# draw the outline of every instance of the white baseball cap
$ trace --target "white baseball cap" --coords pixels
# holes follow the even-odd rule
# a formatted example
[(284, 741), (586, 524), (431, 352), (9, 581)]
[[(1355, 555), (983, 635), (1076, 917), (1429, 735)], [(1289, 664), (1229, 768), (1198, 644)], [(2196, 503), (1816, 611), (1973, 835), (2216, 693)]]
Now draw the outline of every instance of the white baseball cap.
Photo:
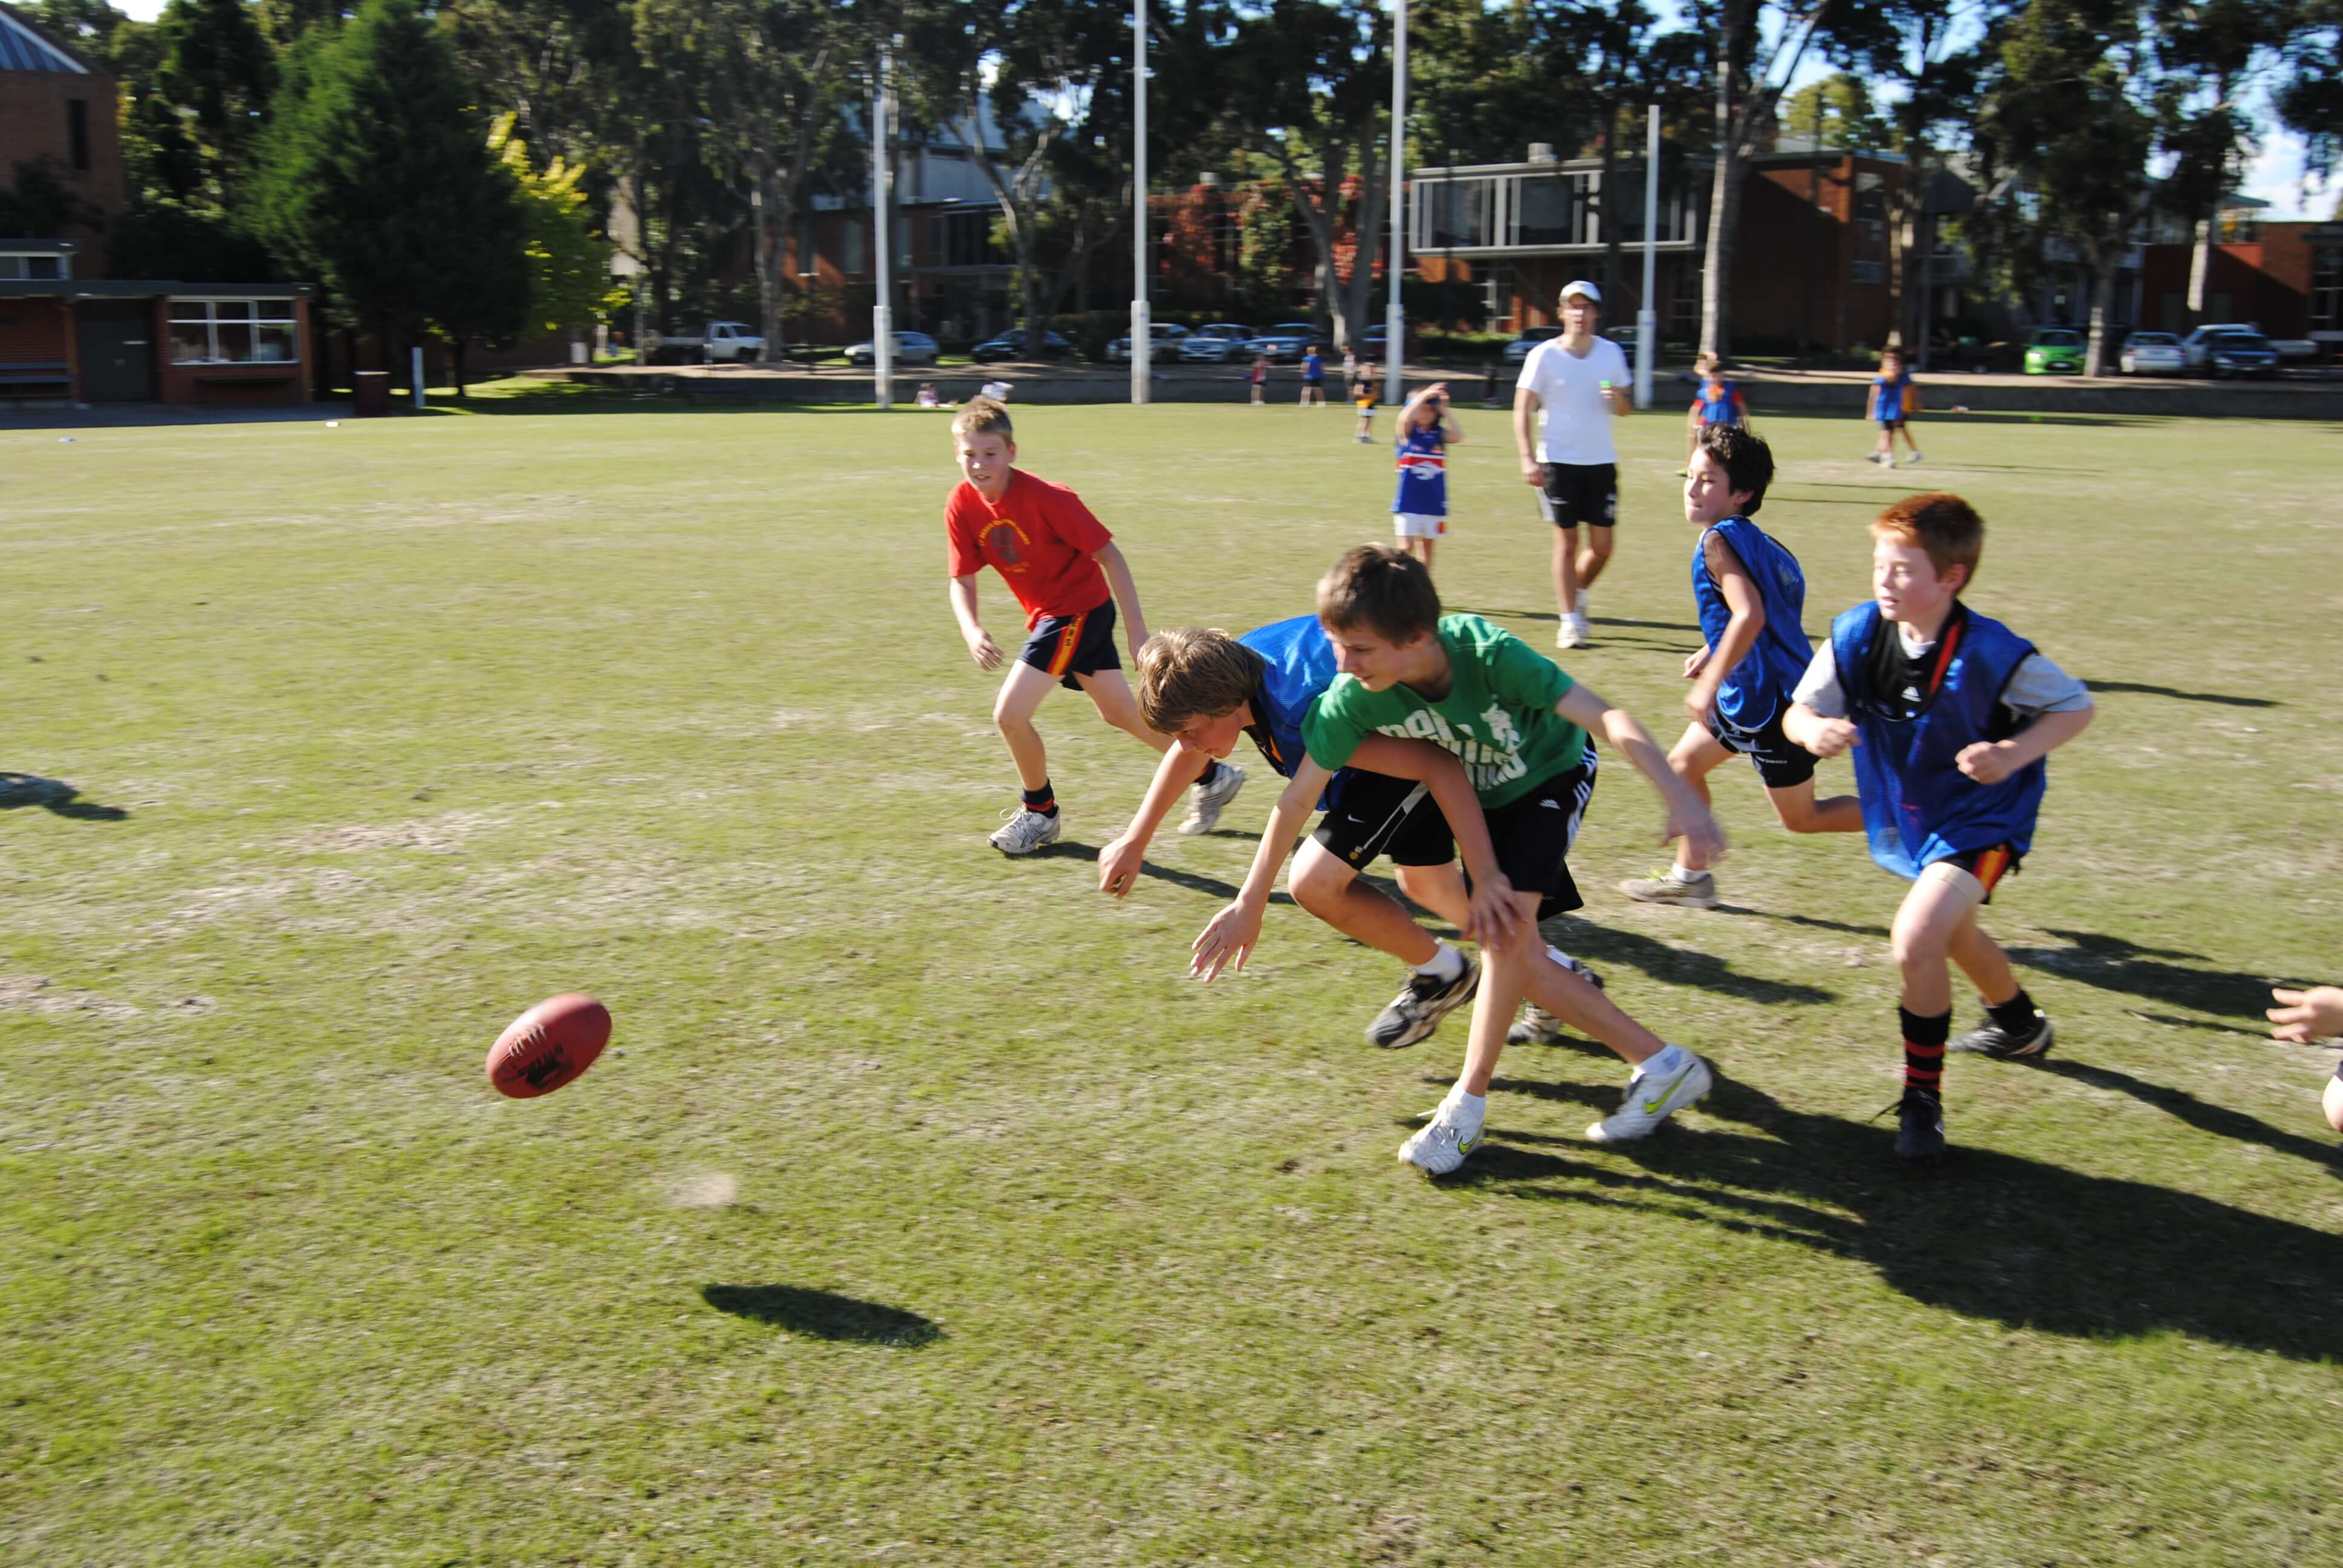
[(1599, 306), (1602, 302), (1602, 296), (1598, 287), (1592, 282), (1584, 279), (1574, 280), (1564, 286), (1558, 297), (1566, 301), (1573, 294), (1583, 295)]

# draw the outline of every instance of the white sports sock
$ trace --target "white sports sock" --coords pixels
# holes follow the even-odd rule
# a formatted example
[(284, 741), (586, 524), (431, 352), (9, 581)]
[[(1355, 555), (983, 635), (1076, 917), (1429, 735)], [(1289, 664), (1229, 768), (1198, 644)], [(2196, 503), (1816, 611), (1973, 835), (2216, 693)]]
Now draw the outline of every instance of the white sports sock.
[(1433, 958), (1423, 964), (1413, 966), (1416, 973), (1433, 977), (1444, 982), (1452, 982), (1461, 977), (1464, 970), (1464, 960), (1461, 950), (1442, 940), (1437, 946)]
[(1473, 1095), (1463, 1091), (1460, 1086), (1453, 1088), (1446, 1099), (1447, 1103), (1460, 1112), (1464, 1121), (1475, 1124), (1484, 1120), (1486, 1101), (1484, 1096)]
[(1669, 873), (1670, 879), (1681, 884), (1694, 882), (1707, 879), (1710, 874), (1705, 869), (1693, 869), (1678, 865), (1672, 865)]
[(1665, 1043), (1660, 1051), (1634, 1068), (1634, 1076), (1672, 1073), (1685, 1067), (1687, 1055), (1681, 1047)]

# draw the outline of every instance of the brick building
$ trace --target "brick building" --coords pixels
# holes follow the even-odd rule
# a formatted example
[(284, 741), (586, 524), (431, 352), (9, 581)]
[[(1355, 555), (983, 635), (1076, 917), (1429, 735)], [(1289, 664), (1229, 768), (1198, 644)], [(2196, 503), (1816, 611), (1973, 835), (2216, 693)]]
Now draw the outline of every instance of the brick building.
[(92, 241), (102, 234), (106, 221), (122, 209), (126, 198), (118, 135), (118, 85), (110, 75), (5, 5), (0, 5), (0, 181), (14, 186), (24, 166), (45, 164), (81, 208), (67, 224), (65, 236)]

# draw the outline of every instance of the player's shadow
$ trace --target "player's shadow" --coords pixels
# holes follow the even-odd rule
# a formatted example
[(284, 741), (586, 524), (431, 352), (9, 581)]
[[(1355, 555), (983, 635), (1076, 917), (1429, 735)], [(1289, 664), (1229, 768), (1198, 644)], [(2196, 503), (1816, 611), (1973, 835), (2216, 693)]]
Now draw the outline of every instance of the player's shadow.
[[(1697, 634), (1700, 628), (1696, 625), (1594, 616), (1589, 618), (1593, 624)], [(1456, 612), (1534, 621), (1554, 621), (1559, 618), (1554, 611), (1488, 608), (1463, 608)]]
[(2325, 1167), (2332, 1173), (2343, 1176), (2343, 1149), (2329, 1141), (2293, 1134), (2250, 1115), (2211, 1103), (2178, 1088), (2149, 1082), (2120, 1071), (2067, 1059), (2053, 1058), (2036, 1063), (2040, 1070), (2075, 1081), (2125, 1093), (2203, 1131), (2236, 1141), (2249, 1142)]
[(784, 1284), (749, 1285), (709, 1284), (701, 1290), (703, 1299), (719, 1312), (781, 1328), (792, 1333), (835, 1342), (910, 1348), (924, 1345), (942, 1337), (942, 1329), (931, 1320), (910, 1312), (833, 1292)]
[(62, 781), (23, 773), (0, 771), (0, 811), (38, 806), (59, 817), (85, 821), (116, 821), (128, 819), (130, 812), (125, 808), (101, 805), (80, 799), (78, 789)]
[[(1734, 1127), (1673, 1125), (1648, 1141), (1594, 1155), (1575, 1141), (1508, 1131), (1500, 1121), (1466, 1168), (1447, 1181), (1562, 1202), (1625, 1207), (1795, 1244), (1863, 1264), (1910, 1299), (1973, 1318), (2080, 1338), (2174, 1332), (2306, 1361), (2331, 1359), (2343, 1331), (2343, 1237), (2147, 1182), (2087, 1175), (2024, 1157), (1957, 1145), (1941, 1168), (1923, 1175), (1896, 1168), (1893, 1121), (1865, 1122), (1795, 1111), (1750, 1086), (1721, 1079), (1704, 1109)], [(1615, 1086), (1505, 1082), (1503, 1087), (1606, 1113), (1616, 1102)]]
[[(1152, 860), (1144, 860), (1141, 874), (1223, 900), (1234, 900), (1240, 888), (1216, 878), (1162, 866)], [(1071, 858), (1095, 862), (1100, 852), (1098, 847), (1074, 840), (1064, 839), (1032, 853), (1031, 859)], [(1272, 904), (1292, 905), (1293, 901), (1289, 894), (1282, 890), (1272, 892), (1268, 901)]]
[(1744, 906), (1718, 903), (1715, 912), (1736, 915), (1751, 915), (1806, 927), (1887, 940), (1891, 934), (1885, 926), (1852, 923), (1824, 918)]
[(1599, 969), (1605, 964), (1624, 964), (1661, 981), (1694, 988), (1762, 1004), (1794, 1003), (1816, 1004), (1836, 1000), (1836, 993), (1811, 984), (1775, 980), (1737, 970), (1726, 960), (1698, 950), (1678, 949), (1636, 932), (1614, 927), (1582, 923), (1569, 931), (1568, 950)]
[(2089, 680), (2085, 683), (2092, 692), (2122, 693), (2160, 696), (2181, 700), (2245, 708), (2274, 708), (2284, 705), (2273, 699), (2220, 693), (2183, 690), (2158, 685), (2117, 681)]
[(2268, 988), (2258, 976), (2194, 968), (2171, 960), (2202, 960), (2200, 955), (2187, 951), (2142, 947), (2118, 937), (2046, 928), (2049, 934), (2073, 944), (2066, 949), (2013, 948), (2007, 950), (2012, 961), (2106, 990), (2230, 1017), (2258, 1017)]

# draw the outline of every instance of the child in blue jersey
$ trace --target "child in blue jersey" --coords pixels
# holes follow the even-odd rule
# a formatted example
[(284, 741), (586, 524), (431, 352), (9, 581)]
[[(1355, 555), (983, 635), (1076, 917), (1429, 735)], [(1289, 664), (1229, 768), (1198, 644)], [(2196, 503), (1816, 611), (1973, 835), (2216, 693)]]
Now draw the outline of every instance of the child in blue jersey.
[[(1815, 799), (1814, 757), (1783, 735), (1782, 721), (1793, 690), (1813, 656), (1802, 622), (1805, 581), (1795, 555), (1749, 519), (1761, 508), (1775, 467), (1765, 439), (1736, 425), (1704, 426), (1688, 467), (1684, 499), (1686, 520), (1700, 530), (1692, 562), (1692, 585), (1704, 645), (1686, 659), (1683, 676), (1693, 683), (1684, 699), (1691, 723), (1669, 755), (1670, 767), (1704, 800), (1710, 798), (1705, 777), (1736, 753), (1750, 758), (1784, 827), (1800, 834), (1860, 830), (1862, 813), (1855, 796)], [(1689, 841), (1680, 841), (1673, 865), (1649, 877), (1622, 882), (1620, 890), (1639, 901), (1714, 908), (1718, 900), (1715, 877)]]
[[(1984, 522), (1966, 501), (1948, 493), (1912, 496), (1888, 508), (1872, 524), (1874, 598), (1840, 614), (1798, 684), (1784, 728), (1790, 739), (1820, 758), (1851, 751), (1873, 859), (1885, 869), (1913, 882), (1895, 919), (1892, 940), (1903, 979), (1899, 1012), (1906, 1068), (1896, 1152), (1906, 1161), (1932, 1161), (1945, 1150), (1941, 1068), (1948, 1048), (2006, 1059), (2044, 1055), (2052, 1044), (2052, 1026), (2018, 983), (2002, 950), (1977, 926), (1976, 912), (2028, 851), (2046, 779), (2046, 755), (2087, 728), (2094, 713), (2088, 690), (2005, 625), (1970, 611), (1959, 597), (1974, 579), (1984, 542)], [(1952, 994), (1948, 963), (1956, 963), (1978, 990), (1988, 1017), (1984, 1027), (1950, 1041)]]
[(1702, 354), (1694, 366), (1700, 379), (1699, 389), (1687, 415), (1687, 465), (1696, 447), (1702, 430), (1719, 426), (1747, 427), (1746, 399), (1739, 386), (1726, 378), (1722, 362), (1714, 354)]
[(1872, 379), (1867, 397), (1867, 415), (1878, 430), (1875, 447), (1868, 460), (1882, 466), (1894, 466), (1893, 443), (1896, 433), (1901, 432), (1908, 449), (1907, 463), (1916, 465), (1923, 459), (1908, 427), (1908, 415), (1917, 409), (1917, 389), (1898, 351), (1890, 348), (1882, 355), (1879, 374)]
[(1302, 379), (1298, 407), (1307, 407), (1315, 405), (1321, 407), (1325, 406), (1323, 388), (1324, 377), (1324, 362), (1318, 346), (1313, 343), (1308, 346), (1301, 363)]
[[(1275, 875), (1303, 819), (1323, 794), (1324, 816), (1317, 832), (1300, 847), (1289, 884), (1293, 901), (1346, 935), (1400, 960), (1413, 970), (1401, 992), (1366, 1029), (1368, 1040), (1387, 1049), (1411, 1046), (1429, 1036), (1446, 1014), (1473, 998), (1480, 981), (1479, 965), (1457, 949), (1431, 936), (1389, 895), (1359, 879), (1359, 872), (1383, 855), (1394, 860), (1402, 887), (1417, 896), (1423, 878), (1437, 874), (1453, 886), (1459, 847), (1475, 890), (1458, 929), (1479, 939), (1513, 918), (1509, 885), (1496, 864), (1488, 829), (1462, 765), (1453, 754), (1423, 740), (1378, 736), (1360, 749), (1356, 766), (1312, 774), (1282, 835), (1266, 838), (1238, 904), (1251, 921), (1241, 941), (1192, 967), (1207, 980), (1232, 955), (1240, 967), (1257, 935)], [(1135, 885), (1149, 841), (1182, 792), (1249, 736), (1275, 772), (1290, 779), (1310, 770), (1302, 731), (1306, 714), (1337, 676), (1335, 655), (1315, 617), (1303, 615), (1235, 637), (1216, 629), (1173, 628), (1159, 632), (1138, 655), (1140, 707), (1175, 739), (1128, 829), (1099, 854), (1101, 891), (1121, 899)]]
[(1403, 407), (1397, 421), (1396, 442), (1397, 485), (1392, 509), (1401, 548), (1421, 559), (1428, 571), (1433, 566), (1435, 541), (1445, 534), (1447, 512), (1445, 447), (1464, 438), (1450, 409), (1446, 383), (1436, 383), (1419, 390)]

